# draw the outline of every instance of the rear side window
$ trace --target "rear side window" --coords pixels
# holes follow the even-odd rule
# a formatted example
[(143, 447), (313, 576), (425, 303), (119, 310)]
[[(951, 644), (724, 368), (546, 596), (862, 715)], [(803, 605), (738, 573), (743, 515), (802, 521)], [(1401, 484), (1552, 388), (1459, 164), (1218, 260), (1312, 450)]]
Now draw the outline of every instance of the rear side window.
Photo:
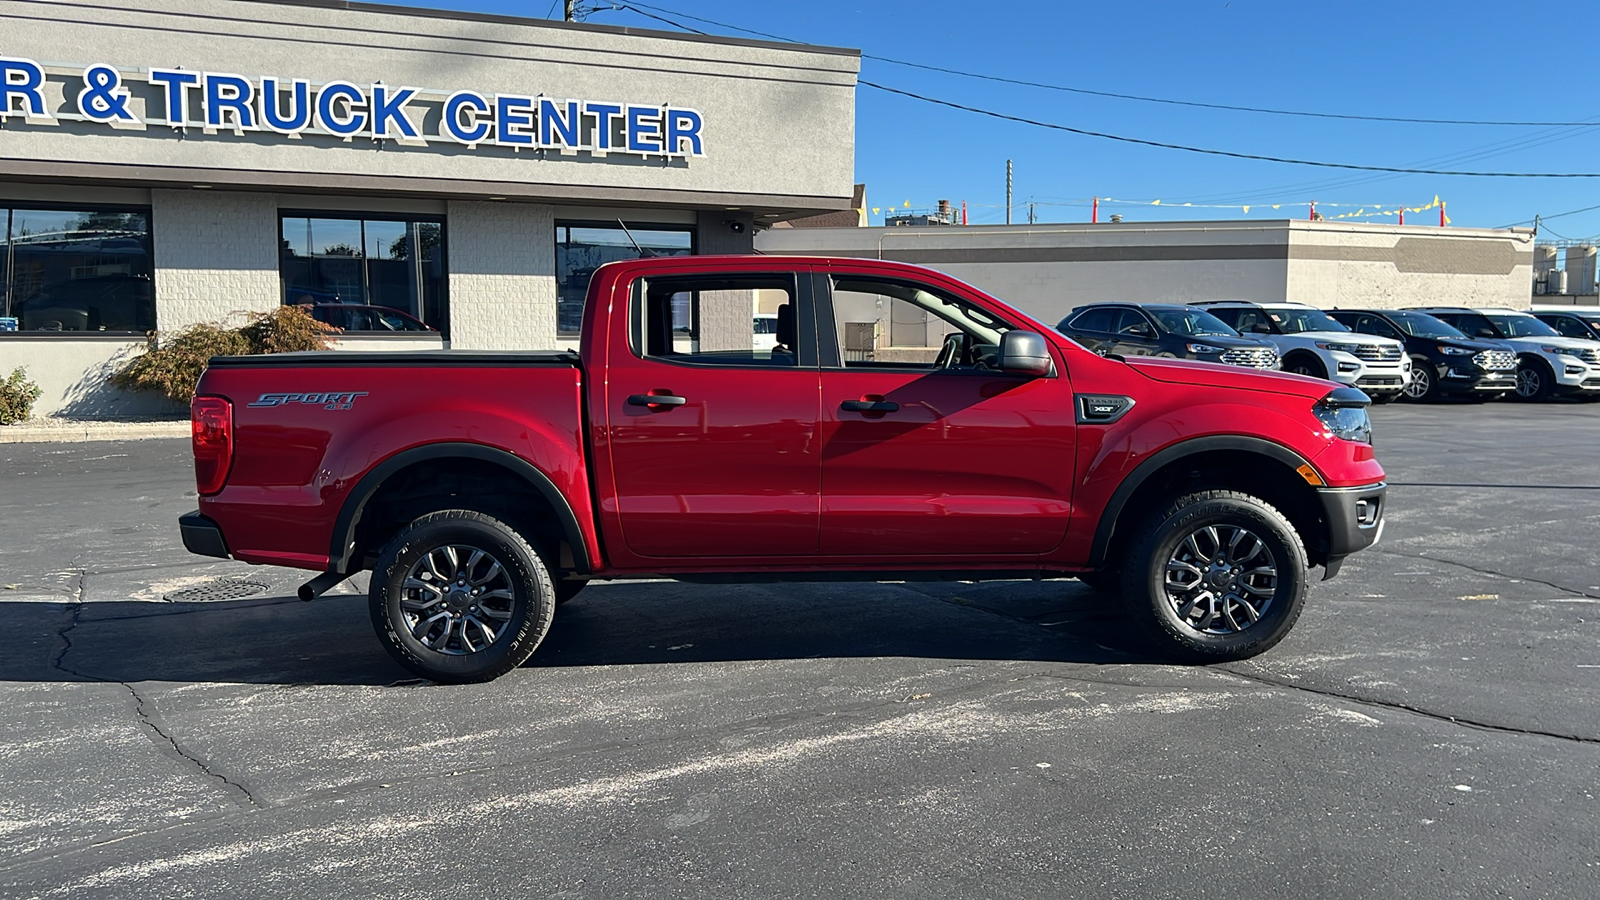
[(1541, 318), (1563, 336), (1588, 339), (1592, 339), (1593, 335), (1588, 330), (1580, 321), (1573, 317), (1567, 316), (1548, 316)]
[(1069, 327), (1080, 330), (1104, 332), (1112, 332), (1112, 321), (1115, 310), (1099, 308), (1083, 311), (1068, 321)]
[[(645, 279), (636, 283), (632, 303), (633, 349), (640, 357), (703, 365), (760, 366), (792, 367), (798, 365), (797, 280), (793, 274), (735, 274)], [(770, 317), (771, 332), (758, 336), (756, 321)]]

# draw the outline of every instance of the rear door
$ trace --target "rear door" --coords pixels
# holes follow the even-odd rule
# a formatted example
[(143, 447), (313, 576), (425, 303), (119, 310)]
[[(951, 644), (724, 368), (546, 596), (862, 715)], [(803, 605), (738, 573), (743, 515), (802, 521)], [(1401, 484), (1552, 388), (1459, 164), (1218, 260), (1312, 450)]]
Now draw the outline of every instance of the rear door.
[[(602, 500), (602, 515), (614, 516), (628, 551), (639, 557), (697, 563), (709, 558), (806, 556), (817, 553), (820, 513), (819, 382), (809, 272), (736, 272), (682, 275), (665, 268), (659, 276), (644, 275), (631, 285), (625, 333), (618, 333), (619, 318), (612, 319), (605, 387), (611, 496)], [(753, 314), (765, 308), (776, 309), (775, 347), (753, 349)]]
[[(822, 553), (884, 560), (934, 556), (1000, 558), (1049, 552), (1063, 540), (1071, 510), (1075, 427), (1071, 390), (1062, 370), (1049, 377), (1031, 378), (1003, 373), (993, 368), (999, 335), (1013, 326), (955, 288), (843, 271), (818, 272), (819, 334), (822, 368)], [(879, 337), (869, 354), (842, 354), (836, 335), (871, 330)]]

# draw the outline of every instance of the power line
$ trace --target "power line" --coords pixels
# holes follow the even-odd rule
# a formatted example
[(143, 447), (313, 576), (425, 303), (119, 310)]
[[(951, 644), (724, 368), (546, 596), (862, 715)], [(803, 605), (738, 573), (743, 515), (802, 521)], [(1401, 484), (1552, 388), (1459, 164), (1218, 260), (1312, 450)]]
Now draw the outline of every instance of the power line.
[(1586, 207), (1548, 216), (1539, 215), (1532, 219), (1506, 224), (1498, 227), (1505, 228), (1513, 227), (1519, 225), (1541, 223), (1553, 219), (1562, 218), (1568, 216), (1596, 210), (1600, 210), (1600, 204)]
[[(1558, 122), (1503, 120), (1439, 119), (1414, 117), (1349, 114), (1284, 109), (1192, 101), (1096, 90), (1020, 79), (962, 70), (870, 54), (862, 52), (862, 58), (884, 63), (969, 78), (1053, 91), (1149, 103), (1248, 113), (1343, 120), (1437, 125), (1539, 127), (1598, 126), (1597, 122)], [(614, 4), (646, 16), (641, 7), (736, 31), (789, 43), (798, 43), (792, 39), (630, 0)], [(651, 15), (659, 21), (668, 21)]]
[(1440, 170), (1366, 165), (1297, 159), (1204, 148), (1103, 133), (1003, 113), (931, 97), (859, 79), (859, 84), (879, 90), (908, 97), (933, 104), (999, 119), (1043, 128), (1138, 145), (1232, 158), (1327, 168), (1390, 173), (1448, 176), (1523, 178), (1600, 178), (1600, 173), (1535, 173)]
[[(1355, 171), (1442, 176), (1524, 178), (1600, 178), (1600, 173), (1533, 173), (1465, 171), (1379, 166), (1298, 159), (1205, 148), (1104, 133), (1012, 115), (932, 97), (864, 80), (858, 79), (857, 84), (929, 103), (1007, 121), (1091, 137), (1138, 145), (1230, 158)], [(690, 32), (710, 36), (706, 32), (639, 8), (648, 4), (636, 4), (631, 2), (614, 2), (611, 8), (627, 10)], [(772, 35), (668, 10), (663, 11), (714, 25), (794, 43)], [(1591, 125), (1596, 123), (1575, 123)]]

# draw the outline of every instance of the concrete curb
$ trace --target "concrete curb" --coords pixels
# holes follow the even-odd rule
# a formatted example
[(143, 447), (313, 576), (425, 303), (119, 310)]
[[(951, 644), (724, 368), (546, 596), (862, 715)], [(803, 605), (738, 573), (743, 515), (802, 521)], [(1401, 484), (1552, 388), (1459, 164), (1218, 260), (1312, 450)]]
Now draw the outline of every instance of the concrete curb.
[(109, 441), (188, 437), (192, 433), (189, 421), (149, 421), (145, 422), (79, 421), (42, 418), (8, 426), (0, 426), (0, 444)]

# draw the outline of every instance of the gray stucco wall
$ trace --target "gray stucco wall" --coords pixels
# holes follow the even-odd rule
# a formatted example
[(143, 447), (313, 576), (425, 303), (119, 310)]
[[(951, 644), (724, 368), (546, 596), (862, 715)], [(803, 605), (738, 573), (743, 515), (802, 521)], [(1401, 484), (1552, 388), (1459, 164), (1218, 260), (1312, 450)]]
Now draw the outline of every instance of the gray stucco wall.
[(451, 201), (448, 213), (449, 286), (452, 347), (470, 349), (547, 349), (556, 347), (556, 304), (554, 216), (550, 206), (500, 202)]
[(255, 193), (157, 189), (151, 192), (151, 214), (158, 327), (164, 331), (177, 330), (196, 323), (217, 321), (240, 313), (269, 311), (282, 303), (278, 255), (279, 233), (278, 206), (273, 195)]
[[(48, 125), (11, 120), (0, 134), (0, 162), (11, 174), (32, 177), (117, 177), (186, 185), (197, 182), (287, 190), (363, 189), (657, 204), (787, 205), (796, 208), (846, 208), (853, 170), (854, 87), (860, 58), (852, 51), (773, 46), (524, 20), (491, 21), (432, 11), (314, 6), (229, 0), (82, 0), (72, 3), (0, 0), (0, 32), (6, 36), (6, 55), (33, 59), (48, 68), (47, 98), (59, 121)], [(149, 66), (180, 66), (188, 70), (309, 80), (313, 90), (332, 81), (414, 87), (422, 91), (412, 104), (425, 136), (436, 133), (442, 102), (455, 89), (692, 108), (704, 116), (704, 156), (691, 159), (525, 150), (431, 139), (424, 143), (339, 137), (313, 131), (293, 139), (264, 130), (239, 133), (151, 124), (122, 129), (71, 119), (85, 66), (100, 63), (116, 66), (130, 92), (129, 107), (142, 122), (164, 121), (161, 88), (146, 81)]]

